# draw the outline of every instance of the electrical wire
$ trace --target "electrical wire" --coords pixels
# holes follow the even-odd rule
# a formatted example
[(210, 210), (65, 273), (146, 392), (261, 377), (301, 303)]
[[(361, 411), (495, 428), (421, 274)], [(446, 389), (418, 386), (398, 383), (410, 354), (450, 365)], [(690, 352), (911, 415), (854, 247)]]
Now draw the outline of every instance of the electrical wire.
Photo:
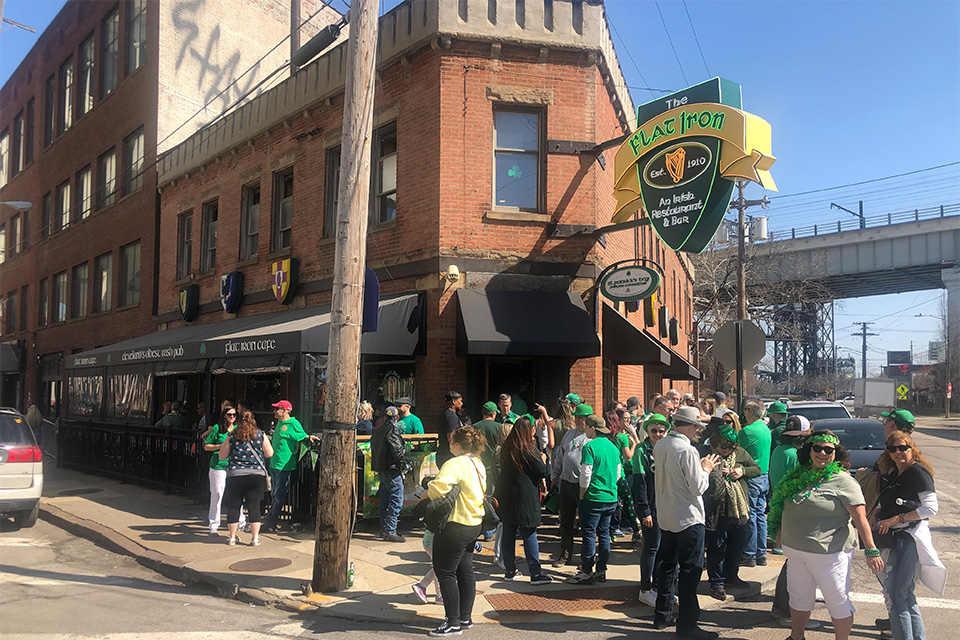
[(686, 0), (683, 0), (683, 4), (690, 26), (692, 32), (702, 61), (707, 73), (707, 77), (711, 77), (712, 75), (709, 70), (702, 48), (690, 15)]
[[(608, 21), (616, 36), (620, 41), (622, 48), (625, 52), (645, 85), (648, 84), (638, 64), (637, 64), (630, 51), (616, 27), (614, 21)], [(660, 91), (666, 93), (670, 93), (673, 91), (663, 91), (663, 90), (647, 88), (647, 89), (655, 99), (656, 98), (655, 91)]]
[(946, 167), (960, 165), (960, 161), (948, 163), (904, 173), (869, 180), (831, 187), (784, 195), (771, 197), (770, 200), (780, 200), (805, 195), (824, 192), (846, 187), (856, 186), (873, 183), (893, 178), (902, 177), (912, 175)]
[(680, 68), (681, 74), (684, 80), (684, 86), (689, 86), (689, 81), (688, 81), (684, 71), (678, 54), (671, 37), (659, 4), (659, 2), (654, 2), (662, 23), (669, 43), (672, 49), (679, 68)]

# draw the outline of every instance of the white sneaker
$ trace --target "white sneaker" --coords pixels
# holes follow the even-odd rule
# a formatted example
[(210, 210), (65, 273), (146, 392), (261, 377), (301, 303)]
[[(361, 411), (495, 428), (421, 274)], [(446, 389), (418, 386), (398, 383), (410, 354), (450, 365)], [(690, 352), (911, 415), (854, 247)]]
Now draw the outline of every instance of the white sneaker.
[[(818, 620), (808, 619), (808, 620), (805, 626), (805, 630), (814, 630), (818, 629), (822, 627), (822, 623)], [(792, 622), (790, 618), (786, 617), (787, 618), (780, 618), (779, 622), (782, 627), (788, 628), (792, 626)]]
[(646, 591), (642, 590), (639, 593), (639, 601), (652, 607), (656, 606), (657, 591), (651, 589)]
[(259, 537), (255, 538), (253, 538), (250, 543), (250, 546), (256, 547), (260, 546), (261, 542)]

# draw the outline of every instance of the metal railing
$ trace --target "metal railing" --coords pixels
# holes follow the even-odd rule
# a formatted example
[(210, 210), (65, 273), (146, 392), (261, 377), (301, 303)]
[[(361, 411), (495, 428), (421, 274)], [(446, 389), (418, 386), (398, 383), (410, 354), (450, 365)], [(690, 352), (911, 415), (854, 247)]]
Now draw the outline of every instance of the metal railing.
[(894, 224), (954, 216), (960, 214), (960, 203), (892, 213), (881, 216), (868, 217), (863, 220), (857, 219), (851, 219), (839, 220), (834, 223), (826, 223), (796, 228), (771, 230), (768, 235), (767, 242), (793, 239), (807, 237), (886, 226)]

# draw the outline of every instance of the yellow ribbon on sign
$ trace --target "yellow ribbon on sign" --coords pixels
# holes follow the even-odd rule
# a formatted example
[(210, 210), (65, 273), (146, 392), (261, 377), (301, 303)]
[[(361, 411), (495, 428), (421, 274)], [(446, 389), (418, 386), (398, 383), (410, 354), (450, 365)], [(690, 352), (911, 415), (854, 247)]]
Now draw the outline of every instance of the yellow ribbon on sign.
[(764, 119), (726, 105), (711, 103), (697, 103), (675, 108), (661, 114), (643, 124), (618, 149), (614, 161), (615, 183), (613, 194), (618, 200), (612, 223), (624, 222), (642, 207), (640, 187), (640, 168), (636, 166), (640, 158), (655, 149), (677, 141), (696, 136), (716, 137), (722, 140), (718, 169), (722, 178), (751, 180), (770, 190), (776, 191), (776, 186), (769, 171), (776, 159), (771, 152), (771, 127)]

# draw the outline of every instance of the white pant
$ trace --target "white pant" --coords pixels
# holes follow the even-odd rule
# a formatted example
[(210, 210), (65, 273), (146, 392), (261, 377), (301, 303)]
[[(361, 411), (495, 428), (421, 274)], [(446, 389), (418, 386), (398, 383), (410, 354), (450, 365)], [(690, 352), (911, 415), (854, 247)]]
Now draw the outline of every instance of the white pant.
[[(209, 468), (210, 502), (208, 516), (209, 529), (211, 533), (216, 532), (220, 525), (221, 519), (221, 504), (225, 488), (227, 474), (226, 470)], [(239, 528), (244, 528), (247, 523), (243, 512), (241, 509), (239, 524)]]
[(813, 611), (818, 587), (820, 590), (831, 617), (838, 620), (848, 618), (854, 613), (855, 609), (849, 597), (851, 568), (851, 564), (854, 553), (853, 549), (830, 554), (809, 553), (784, 546), (783, 550), (787, 560), (787, 587), (790, 599), (790, 607), (798, 611)]

